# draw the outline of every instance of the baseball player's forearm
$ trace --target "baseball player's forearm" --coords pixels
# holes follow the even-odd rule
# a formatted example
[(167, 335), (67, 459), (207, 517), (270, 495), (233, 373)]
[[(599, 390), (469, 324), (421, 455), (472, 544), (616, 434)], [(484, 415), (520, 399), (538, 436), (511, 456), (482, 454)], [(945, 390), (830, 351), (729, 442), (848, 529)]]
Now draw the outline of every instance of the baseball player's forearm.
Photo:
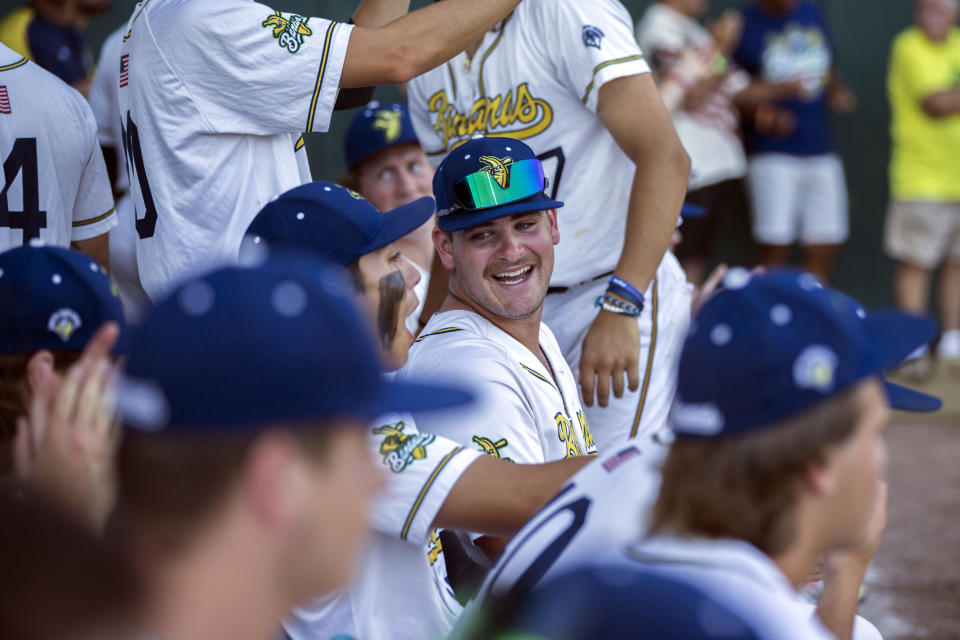
[(382, 27), (376, 28), (356, 27), (351, 35), (340, 81), (341, 88), (384, 84), (402, 84), (452, 58), (481, 37), (519, 4), (519, 0), (490, 0), (480, 3), (473, 0), (444, 0), (405, 15)]
[(853, 633), (853, 627), (859, 603), (859, 589), (865, 573), (866, 565), (854, 563), (846, 563), (841, 566), (836, 566), (824, 568), (827, 573), (822, 593), (817, 606), (817, 614), (825, 626), (840, 640), (851, 640)]
[(433, 523), (433, 527), (466, 530), (493, 536), (511, 536), (531, 518), (540, 508), (550, 500), (570, 477), (594, 458), (588, 457), (572, 458), (544, 464), (516, 464), (488, 456), (482, 456), (472, 463), (460, 477), (448, 495)]
[(631, 190), (623, 251), (615, 273), (643, 291), (652, 279), (665, 252), (668, 248), (685, 195), (689, 176), (690, 160), (682, 146), (650, 74), (644, 74), (620, 78), (604, 84), (599, 93), (598, 114), (620, 147), (637, 166)]
[(84, 240), (77, 240), (72, 242), (73, 247), (96, 261), (108, 269), (109, 269), (109, 233), (103, 233), (105, 234)]
[(410, 0), (363, 0), (352, 16), (352, 22), (358, 26), (372, 28), (383, 26), (406, 14), (409, 10)]

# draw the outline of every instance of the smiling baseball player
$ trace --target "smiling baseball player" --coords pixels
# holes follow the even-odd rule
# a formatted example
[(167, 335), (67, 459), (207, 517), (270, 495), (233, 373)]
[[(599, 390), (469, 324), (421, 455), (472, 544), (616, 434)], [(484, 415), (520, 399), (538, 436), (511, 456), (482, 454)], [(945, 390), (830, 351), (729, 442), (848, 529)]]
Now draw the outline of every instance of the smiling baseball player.
[(3, 177), (0, 193), (0, 251), (39, 240), (46, 244), (67, 248), (73, 243), (81, 251), (104, 265), (109, 265), (108, 231), (117, 224), (107, 171), (97, 139), (97, 129), (91, 109), (82, 96), (55, 76), (0, 43), (0, 161)]
[[(417, 133), (432, 162), (438, 162), (475, 134), (522, 139), (544, 164), (551, 198), (566, 203), (558, 215), (560, 242), (543, 315), (579, 382), (586, 414), (602, 449), (626, 437), (651, 435), (663, 425), (673, 396), (677, 352), (689, 320), (690, 298), (685, 276), (672, 254), (666, 254), (686, 188), (689, 164), (633, 35), (630, 15), (617, 0), (524, 0), (512, 14), (461, 55), (409, 83), (409, 107)], [(635, 316), (597, 309), (597, 300), (605, 295), (639, 309)]]
[(482, 399), (478, 407), (457, 420), (434, 420), (425, 415), (421, 428), (438, 433), (494, 456), (520, 462), (541, 462), (595, 453), (596, 446), (579, 401), (576, 383), (550, 329), (541, 322), (543, 302), (554, 265), (554, 246), (557, 242), (556, 209), (564, 204), (547, 197), (542, 164), (524, 143), (507, 138), (483, 138), (468, 141), (442, 162), (433, 180), (439, 215), (434, 237), (440, 261), (450, 273), (450, 292), (440, 311), (432, 317), (412, 348), (401, 378), (427, 371), (442, 378), (472, 381)]

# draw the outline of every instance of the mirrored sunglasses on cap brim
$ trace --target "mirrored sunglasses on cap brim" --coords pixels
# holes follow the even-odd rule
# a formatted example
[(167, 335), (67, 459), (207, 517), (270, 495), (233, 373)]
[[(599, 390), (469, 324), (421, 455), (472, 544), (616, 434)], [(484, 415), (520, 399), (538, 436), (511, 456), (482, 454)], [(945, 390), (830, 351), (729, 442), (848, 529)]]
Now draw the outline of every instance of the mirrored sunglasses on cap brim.
[(493, 173), (485, 170), (472, 173), (456, 183), (453, 188), (456, 202), (452, 207), (438, 211), (438, 216), (442, 217), (460, 211), (477, 211), (516, 202), (544, 192), (548, 186), (548, 181), (544, 175), (541, 162), (536, 159), (528, 159), (501, 166), (502, 173), (499, 177)]

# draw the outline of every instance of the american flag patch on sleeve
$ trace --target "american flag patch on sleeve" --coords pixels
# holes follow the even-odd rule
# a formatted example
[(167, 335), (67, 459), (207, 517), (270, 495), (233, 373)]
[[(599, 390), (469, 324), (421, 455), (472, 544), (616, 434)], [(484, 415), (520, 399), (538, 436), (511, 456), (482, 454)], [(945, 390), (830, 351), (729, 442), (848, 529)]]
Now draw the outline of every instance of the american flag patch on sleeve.
[(0, 85), (0, 113), (5, 114), (11, 114), (11, 106), (6, 86), (4, 85)]
[(125, 87), (128, 85), (129, 75), (129, 54), (125, 54), (121, 56), (120, 66), (119, 87)]

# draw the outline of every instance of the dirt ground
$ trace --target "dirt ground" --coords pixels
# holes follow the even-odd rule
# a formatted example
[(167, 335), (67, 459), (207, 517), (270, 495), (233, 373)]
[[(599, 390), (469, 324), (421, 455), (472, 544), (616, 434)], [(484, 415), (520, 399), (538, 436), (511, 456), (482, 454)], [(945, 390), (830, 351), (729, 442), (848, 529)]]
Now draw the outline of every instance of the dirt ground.
[(890, 459), (888, 478), (890, 486), (887, 529), (866, 580), (870, 591), (859, 612), (876, 625), (886, 640), (928, 639), (935, 640), (960, 639), (960, 379), (941, 370), (929, 384), (915, 386), (939, 395), (945, 402), (945, 408), (936, 414), (896, 414), (888, 432)]

